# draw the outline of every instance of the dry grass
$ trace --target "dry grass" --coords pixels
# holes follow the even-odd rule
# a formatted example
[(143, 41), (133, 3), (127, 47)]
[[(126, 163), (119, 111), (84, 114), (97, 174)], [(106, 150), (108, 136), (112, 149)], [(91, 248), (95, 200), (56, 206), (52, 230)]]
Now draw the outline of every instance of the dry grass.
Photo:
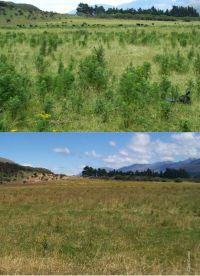
[(55, 183), (42, 183), (28, 186), (18, 185), (1, 186), (0, 197), (0, 274), (184, 274), (200, 272), (199, 253), (200, 245), (199, 230), (200, 216), (199, 201), (200, 185), (192, 183), (144, 183), (105, 181), (72, 178), (66, 181)]

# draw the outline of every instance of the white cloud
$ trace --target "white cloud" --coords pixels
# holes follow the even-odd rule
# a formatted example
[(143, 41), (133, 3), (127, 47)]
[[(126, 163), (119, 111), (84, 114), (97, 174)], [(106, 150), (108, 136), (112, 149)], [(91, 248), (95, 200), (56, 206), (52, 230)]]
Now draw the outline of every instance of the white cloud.
[(91, 150), (93, 151), (89, 151), (85, 152), (85, 154), (87, 157), (98, 158), (102, 157), (98, 154), (97, 154), (95, 150)]
[(176, 133), (178, 134), (174, 134), (172, 135), (172, 139), (173, 139), (177, 141), (183, 142), (196, 141), (200, 141), (200, 136), (195, 133)]
[(119, 154), (123, 156), (128, 156), (130, 154), (125, 150), (121, 150), (120, 149)]
[(129, 146), (127, 147), (133, 151), (140, 153), (142, 153), (146, 152), (148, 145), (149, 147), (150, 141), (150, 135), (148, 134), (142, 133), (138, 133), (136, 134), (135, 134), (128, 145)]
[(69, 148), (65, 147), (66, 148), (55, 148), (53, 149), (54, 153), (56, 153), (66, 155), (70, 155), (71, 152), (70, 152)]
[(109, 145), (112, 147), (116, 147), (117, 145), (115, 141), (109, 141)]
[(25, 163), (20, 165), (22, 165), (23, 166), (28, 167), (32, 167), (34, 166), (30, 163)]
[[(24, 2), (35, 5), (41, 9), (44, 10), (52, 11), (56, 11), (61, 13), (65, 13), (70, 11), (76, 8), (81, 1), (77, 0), (41, 0), (25, 0), (27, 1), (21, 0), (15, 0), (14, 2), (18, 3), (22, 3)], [(103, 3), (105, 4), (109, 4), (115, 6), (119, 4), (125, 3), (128, 1), (126, 0), (104, 0)], [(91, 5), (95, 4), (99, 4), (99, 1), (97, 0), (85, 0), (84, 3), (87, 3)]]
[(117, 153), (113, 155), (104, 156), (102, 159), (106, 164), (114, 167), (118, 167), (134, 164), (144, 164), (161, 161), (174, 161), (183, 160), (189, 158), (198, 158), (200, 155), (200, 135), (193, 133), (185, 133), (175, 134), (171, 135), (171, 141), (163, 141), (159, 139), (157, 140), (152, 140), (150, 135), (145, 133), (138, 133), (133, 135), (132, 139), (130, 140), (128, 144)]

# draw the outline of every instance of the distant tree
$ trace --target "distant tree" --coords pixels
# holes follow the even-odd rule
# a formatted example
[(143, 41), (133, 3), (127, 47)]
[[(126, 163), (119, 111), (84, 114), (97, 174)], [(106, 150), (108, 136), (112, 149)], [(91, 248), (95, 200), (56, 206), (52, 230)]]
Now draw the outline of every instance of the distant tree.
[(133, 15), (145, 15), (144, 19), (148, 17), (146, 16), (152, 16), (149, 18), (153, 19), (153, 17), (158, 16), (162, 16), (181, 17), (199, 17), (199, 14), (195, 8), (189, 6), (187, 7), (177, 6), (173, 6), (171, 10), (168, 9), (165, 11), (155, 8), (154, 6), (148, 9), (144, 9), (140, 8), (137, 10), (132, 8), (130, 9), (125, 10), (116, 8), (109, 8), (107, 11), (103, 6), (99, 6), (95, 5), (95, 7), (89, 6), (88, 4), (80, 3), (77, 8), (77, 14), (80, 15), (98, 16), (99, 15), (108, 15), (116, 17), (129, 18), (133, 17)]
[(77, 8), (77, 14), (81, 15), (82, 14), (89, 15), (93, 15), (94, 10), (92, 6), (91, 8), (88, 4), (80, 3)]
[(121, 180), (134, 180), (134, 179), (138, 180), (146, 179), (148, 180), (153, 178), (170, 179), (185, 179), (189, 178), (189, 174), (183, 169), (166, 169), (165, 172), (155, 172), (149, 169), (145, 171), (137, 171), (133, 172), (133, 171), (124, 172), (115, 170), (107, 172), (105, 169), (95, 169), (91, 167), (87, 166), (83, 169), (82, 176), (85, 177), (92, 177), (99, 178), (106, 177), (113, 178)]

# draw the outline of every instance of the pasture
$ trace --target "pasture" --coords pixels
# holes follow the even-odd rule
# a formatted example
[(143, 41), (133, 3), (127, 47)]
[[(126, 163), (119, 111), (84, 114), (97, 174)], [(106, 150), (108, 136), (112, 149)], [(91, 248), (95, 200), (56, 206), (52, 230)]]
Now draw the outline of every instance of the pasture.
[[(100, 19), (57, 15), (46, 20), (38, 18), (29, 21), (13, 18), (11, 22), (7, 24), (2, 20), (0, 24), (0, 101), (1, 105), (0, 116), (0, 131), (6, 131), (200, 131), (200, 113), (199, 109), (200, 93), (200, 54), (199, 50), (200, 36), (200, 27), (198, 22), (167, 22)], [(178, 103), (170, 103), (163, 100), (167, 98), (177, 98), (184, 94), (186, 90), (191, 90), (192, 105), (185, 105)]]
[(200, 183), (178, 183), (130, 182), (110, 181), (75, 178), (69, 178), (68, 180), (25, 185), (20, 184), (1, 185), (0, 190), (0, 274), (200, 274), (200, 238), (199, 234), (200, 216), (199, 202), (200, 190)]

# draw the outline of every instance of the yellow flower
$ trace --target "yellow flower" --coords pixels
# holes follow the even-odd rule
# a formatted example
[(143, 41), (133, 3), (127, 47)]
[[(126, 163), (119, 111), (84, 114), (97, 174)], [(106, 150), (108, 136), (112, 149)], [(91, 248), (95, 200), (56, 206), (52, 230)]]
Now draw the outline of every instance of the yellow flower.
[(41, 119), (47, 120), (51, 118), (51, 115), (49, 114), (43, 113), (45, 114), (40, 113), (42, 114), (38, 114), (34, 117)]
[(11, 132), (17, 132), (17, 129), (11, 129), (10, 133)]

